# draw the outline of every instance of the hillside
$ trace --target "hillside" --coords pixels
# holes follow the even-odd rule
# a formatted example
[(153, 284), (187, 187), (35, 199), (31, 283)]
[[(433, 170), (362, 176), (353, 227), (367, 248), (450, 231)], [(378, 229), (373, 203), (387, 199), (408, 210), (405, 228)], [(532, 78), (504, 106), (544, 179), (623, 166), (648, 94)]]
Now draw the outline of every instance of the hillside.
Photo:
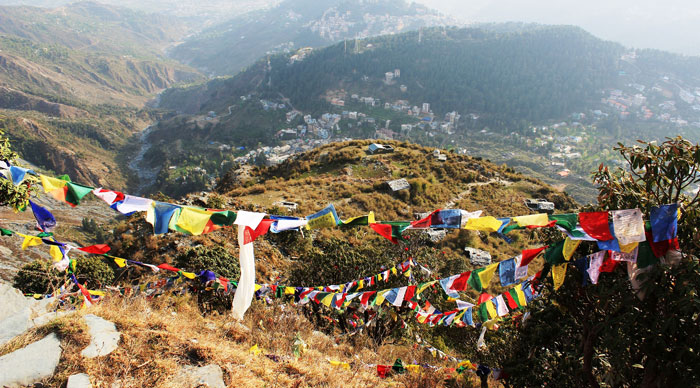
[(416, 3), (409, 3), (404, 0), (396, 1), (383, 0), (373, 1), (347, 0), (286, 0), (271, 8), (247, 13), (201, 31), (170, 51), (172, 57), (212, 75), (232, 75), (252, 64), (264, 55), (290, 51), (303, 47), (321, 47), (346, 39), (362, 38), (377, 35), (398, 33), (436, 25), (457, 24), (454, 20)]
[[(602, 160), (618, 164), (609, 148), (619, 141), (652, 140), (680, 134), (690, 139), (700, 139), (700, 84), (697, 70), (700, 59), (647, 50), (631, 50), (596, 38), (580, 29), (567, 26), (509, 25), (487, 25), (480, 29), (433, 29), (343, 43), (316, 50), (277, 55), (264, 58), (234, 77), (215, 79), (200, 85), (170, 89), (162, 95), (160, 106), (183, 114), (160, 123), (152, 135), (154, 169), (164, 153), (179, 168), (218, 147), (251, 148), (289, 144), (293, 149), (331, 139), (375, 137), (405, 139), (427, 145), (447, 147), (512, 165), (552, 184), (567, 188), (582, 202), (593, 202), (594, 192), (588, 176)], [(182, 152), (167, 139), (188, 136), (188, 147)], [(279, 130), (288, 130), (289, 136), (281, 139)], [(213, 157), (219, 164), (233, 160)], [(249, 152), (236, 152), (238, 158)]]
[(142, 13), (91, 2), (80, 2), (54, 9), (30, 7), (0, 7), (0, 127), (13, 139), (16, 148), (24, 158), (44, 169), (66, 172), (87, 183), (125, 188), (130, 182), (130, 172), (125, 161), (131, 151), (127, 144), (134, 135), (159, 117), (159, 113), (143, 109), (163, 89), (175, 84), (200, 80), (202, 76), (195, 70), (164, 57), (161, 51), (188, 32), (186, 25), (174, 18)]

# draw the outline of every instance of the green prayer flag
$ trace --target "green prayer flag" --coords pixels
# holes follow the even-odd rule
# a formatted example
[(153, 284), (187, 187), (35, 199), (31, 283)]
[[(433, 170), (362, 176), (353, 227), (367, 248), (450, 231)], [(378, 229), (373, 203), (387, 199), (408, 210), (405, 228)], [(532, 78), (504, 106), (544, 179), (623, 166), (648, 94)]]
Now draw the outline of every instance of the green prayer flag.
[(227, 211), (216, 212), (211, 215), (210, 220), (214, 225), (221, 226), (229, 226), (233, 225), (236, 219), (236, 213), (232, 211), (226, 210)]
[(544, 257), (546, 262), (552, 265), (560, 264), (565, 262), (563, 254), (563, 248), (566, 240), (562, 240), (545, 250)]
[(81, 199), (94, 190), (94, 188), (69, 182), (66, 184), (68, 189), (66, 193), (66, 202), (70, 203), (74, 205), (79, 205)]
[(486, 322), (490, 319), (488, 313), (487, 309), (486, 302), (479, 304), (478, 310), (478, 314), (479, 318), (482, 322)]
[(523, 306), (522, 302), (520, 301), (517, 293), (515, 289), (510, 289), (508, 292), (518, 306), (522, 308)]
[(575, 230), (578, 220), (578, 215), (574, 213), (564, 214), (550, 215), (548, 216), (550, 221), (556, 221), (556, 225), (562, 227), (568, 231), (571, 232)]
[(520, 229), (525, 229), (525, 227), (522, 227), (515, 223), (505, 227), (501, 232), (502, 234), (506, 234), (513, 230)]
[(645, 268), (651, 265), (658, 264), (659, 260), (654, 254), (648, 241), (644, 241), (638, 244), (637, 267), (640, 269)]
[(5, 236), (12, 236), (13, 234), (13, 232), (7, 229), (1, 228), (0, 229), (0, 235)]
[(392, 367), (393, 371), (397, 372), (398, 373), (404, 373), (405, 369), (403, 365), (402, 360), (399, 358), (398, 357)]

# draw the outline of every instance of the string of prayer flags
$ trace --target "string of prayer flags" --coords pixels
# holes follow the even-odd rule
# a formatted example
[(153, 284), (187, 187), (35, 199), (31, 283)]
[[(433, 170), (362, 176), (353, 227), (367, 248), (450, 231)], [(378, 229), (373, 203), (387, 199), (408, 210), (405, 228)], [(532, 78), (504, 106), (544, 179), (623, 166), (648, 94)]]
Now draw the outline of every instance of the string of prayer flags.
[(185, 231), (193, 235), (202, 235), (210, 222), (212, 212), (207, 210), (188, 206), (189, 207), (181, 207), (180, 213), (177, 219), (176, 226), (180, 229)]
[(613, 237), (610, 232), (608, 220), (609, 216), (608, 211), (602, 211), (598, 212), (585, 212), (579, 213), (579, 221), (582, 228), (588, 235), (600, 241), (605, 241), (613, 239)]
[(43, 207), (37, 204), (31, 200), (29, 200), (30, 205), (35, 218), (37, 223), (37, 227), (43, 232), (51, 232), (55, 227), (57, 225), (56, 220), (52, 213)]
[(614, 228), (612, 224), (608, 224), (609, 234), (612, 238), (608, 240), (602, 241), (601, 240), (597, 241), (597, 245), (600, 250), (621, 251), (620, 245), (618, 240), (615, 235)]
[(671, 204), (667, 205), (663, 205), (659, 207), (653, 207), (650, 216), (651, 229), (654, 243), (670, 240), (676, 237), (677, 232), (678, 210), (678, 204)]
[(125, 199), (125, 195), (123, 193), (115, 191), (103, 189), (104, 188), (97, 188), (92, 191), (94, 195), (101, 199), (111, 207), (114, 203), (123, 201)]
[(620, 210), (612, 211), (613, 226), (615, 235), (618, 240), (620, 245), (628, 245), (634, 243), (638, 243), (646, 240), (644, 226), (644, 222), (642, 218), (642, 212), (638, 209), (629, 209), (625, 210)]
[(333, 204), (329, 204), (327, 207), (318, 212), (306, 217), (308, 221), (307, 228), (312, 230), (327, 227), (333, 227), (337, 226), (339, 222), (339, 218), (337, 214)]
[[(269, 228), (272, 233), (279, 233), (283, 231), (292, 230), (299, 230), (307, 225), (308, 220), (294, 217), (282, 216), (277, 216), (271, 215), (270, 218), (274, 221)], [(371, 212), (372, 216), (373, 218), (373, 212)]]

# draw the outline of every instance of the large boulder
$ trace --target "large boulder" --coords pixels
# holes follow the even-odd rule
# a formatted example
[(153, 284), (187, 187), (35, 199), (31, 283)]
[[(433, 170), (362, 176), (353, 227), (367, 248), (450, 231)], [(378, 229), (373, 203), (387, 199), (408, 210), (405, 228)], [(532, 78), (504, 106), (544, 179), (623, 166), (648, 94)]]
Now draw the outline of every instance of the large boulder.
[(115, 324), (93, 314), (87, 314), (84, 318), (88, 326), (91, 338), (91, 342), (81, 353), (82, 357), (91, 358), (107, 355), (116, 349), (118, 346), (121, 334), (117, 330)]
[(42, 339), (31, 344), (21, 349), (0, 357), (0, 386), (5, 387), (18, 387), (30, 385), (45, 378), (52, 376), (60, 360), (61, 352), (60, 341), (54, 332)]
[(0, 284), (0, 346), (8, 342), (15, 337), (23, 333), (28, 329), (35, 326), (40, 326), (47, 323), (51, 320), (66, 314), (66, 312), (50, 312), (50, 306), (53, 302), (53, 298), (38, 300), (24, 296), (21, 291), (6, 284)]

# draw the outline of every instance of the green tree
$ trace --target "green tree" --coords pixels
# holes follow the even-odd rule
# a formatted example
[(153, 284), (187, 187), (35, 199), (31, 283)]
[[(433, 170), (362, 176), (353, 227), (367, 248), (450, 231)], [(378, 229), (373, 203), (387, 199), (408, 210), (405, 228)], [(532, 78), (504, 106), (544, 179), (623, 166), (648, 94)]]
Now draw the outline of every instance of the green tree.
[(700, 273), (696, 254), (697, 248), (698, 198), (686, 193), (698, 182), (697, 171), (700, 164), (699, 147), (677, 136), (660, 144), (641, 142), (642, 146), (627, 147), (621, 144), (615, 148), (629, 164), (629, 170), (619, 168), (613, 171), (602, 165), (592, 178), (599, 187), (599, 207), (608, 210), (639, 208), (648, 213), (651, 207), (676, 202), (682, 206), (678, 227), (678, 239), (684, 257), (679, 261), (662, 261), (641, 276), (643, 297), (633, 289), (624, 268), (601, 275), (598, 285), (582, 286), (582, 272), (570, 269), (563, 286), (555, 292), (547, 285), (542, 298), (533, 303), (530, 319), (518, 326), (508, 324), (496, 335), (501, 337), (483, 356), (488, 361), (503, 365), (512, 374), (509, 383), (513, 386), (663, 387), (680, 386), (696, 386), (700, 378), (700, 325), (700, 301), (697, 296), (700, 280)]
[[(28, 200), (31, 194), (35, 193), (36, 189), (34, 185), (37, 181), (34, 177), (28, 175), (24, 182), (19, 185), (14, 185), (12, 181), (8, 179), (0, 179), (0, 206), (10, 206), (16, 210), (24, 210), (28, 205)], [(0, 160), (6, 161), (12, 165), (16, 165), (18, 156), (11, 148), (9, 138), (5, 136), (4, 130), (0, 127)]]

